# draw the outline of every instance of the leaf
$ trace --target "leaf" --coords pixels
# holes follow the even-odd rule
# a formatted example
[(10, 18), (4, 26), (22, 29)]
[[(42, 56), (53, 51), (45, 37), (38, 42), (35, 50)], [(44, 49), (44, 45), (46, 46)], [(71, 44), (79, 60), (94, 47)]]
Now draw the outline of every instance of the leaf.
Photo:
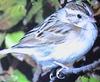
[(89, 82), (89, 78), (88, 78), (84, 76), (82, 76), (81, 79), (82, 82)]
[[(34, 16), (39, 13), (40, 10), (43, 10), (42, 7), (43, 6), (42, 1), (44, 0), (40, 0), (36, 1), (32, 0), (32, 7), (28, 13), (26, 17), (26, 21), (29, 22), (32, 18)], [(42, 15), (41, 14), (41, 16), (42, 16)]]
[(17, 44), (18, 42), (19, 44), (20, 39), (24, 36), (24, 32), (22, 31), (17, 31), (19, 32), (9, 33), (7, 34), (5, 38), (5, 44), (7, 48), (9, 48)]
[(31, 82), (24, 76), (26, 75), (22, 74), (19, 70), (14, 70), (14, 74), (13, 74), (16, 78), (17, 76), (17, 81), (20, 82)]
[(10, 17), (9, 20), (11, 20), (13, 24), (15, 23), (16, 25), (16, 22), (20, 20), (25, 16), (26, 12), (26, 10), (24, 6), (22, 5), (18, 5), (8, 8), (6, 12), (9, 16)]
[(100, 80), (98, 80), (95, 78), (91, 77), (89, 81), (90, 82), (100, 82)]
[(18, 23), (26, 14), (26, 8), (25, 10), (26, 4), (26, 0), (0, 0), (0, 13), (1, 11), (0, 20), (0, 30), (5, 30), (9, 29)]
[[(100, 79), (96, 78), (96, 77), (89, 76), (91, 77), (82, 76), (79, 76), (77, 80), (74, 82), (100, 82)], [(98, 77), (100, 78), (100, 76)]]
[[(26, 75), (22, 74), (19, 70), (14, 70), (12, 74), (3, 78), (6, 80), (3, 82), (31, 82), (24, 76)], [(1, 81), (0, 80), (0, 82), (1, 82)]]

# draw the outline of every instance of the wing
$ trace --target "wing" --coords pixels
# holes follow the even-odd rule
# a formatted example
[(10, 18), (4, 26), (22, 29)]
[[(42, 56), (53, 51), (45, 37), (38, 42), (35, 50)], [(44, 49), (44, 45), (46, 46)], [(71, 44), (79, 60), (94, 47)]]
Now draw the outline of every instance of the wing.
[(53, 14), (49, 17), (40, 25), (35, 29), (33, 29), (26, 34), (22, 39), (19, 44), (14, 47), (31, 47), (39, 45), (52, 43), (55, 44), (63, 42), (66, 36), (66, 35), (71, 29), (72, 28), (71, 25), (61, 22), (57, 17), (56, 13)]

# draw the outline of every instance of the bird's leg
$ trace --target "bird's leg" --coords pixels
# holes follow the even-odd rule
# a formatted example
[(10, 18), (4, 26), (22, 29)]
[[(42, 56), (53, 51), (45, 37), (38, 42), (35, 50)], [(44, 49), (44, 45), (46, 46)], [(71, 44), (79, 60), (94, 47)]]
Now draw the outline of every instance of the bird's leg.
[(54, 74), (52, 73), (50, 73), (50, 81), (48, 82), (54, 82), (57, 77), (52, 75)]
[(26, 62), (27, 63), (33, 67), (35, 69), (36, 69), (34, 73), (33, 80), (33, 82), (37, 82), (42, 71), (42, 67), (35, 62), (32, 58), (33, 57), (31, 57), (27, 55), (26, 54), (24, 59)]
[(27, 55), (25, 55), (24, 58), (25, 62), (34, 68), (38, 66), (37, 65), (35, 61), (33, 60), (31, 56)]
[(42, 73), (42, 69), (41, 66), (37, 65), (36, 70), (34, 73), (33, 80), (33, 82), (37, 82), (41, 73)]
[(65, 78), (65, 74), (62, 73), (62, 70), (65, 69), (70, 70), (70, 68), (73, 68), (73, 63), (69, 64), (63, 64), (56, 61), (54, 63), (59, 66), (60, 66), (60, 68), (56, 70), (56, 78), (60, 79), (64, 79)]
[(70, 69), (70, 67), (74, 67), (72, 65), (74, 64), (63, 64), (56, 61), (54, 61), (54, 65), (55, 64), (62, 67), (63, 68)]

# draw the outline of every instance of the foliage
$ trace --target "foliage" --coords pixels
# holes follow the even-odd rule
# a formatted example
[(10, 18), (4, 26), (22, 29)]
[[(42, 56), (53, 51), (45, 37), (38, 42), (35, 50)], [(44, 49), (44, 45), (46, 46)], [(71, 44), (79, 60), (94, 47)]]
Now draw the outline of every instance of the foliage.
[(5, 77), (5, 81), (0, 81), (1, 82), (30, 82), (20, 71), (16, 70), (14, 70), (13, 74)]
[(78, 78), (75, 82), (100, 82), (100, 77), (99, 75), (99, 79), (95, 77), (90, 76), (92, 77), (81, 76), (79, 77)]
[[(56, 9), (60, 6), (59, 5), (58, 0), (40, 0), (34, 1), (36, 0), (31, 0), (32, 6), (30, 10), (26, 16), (26, 20), (27, 22), (31, 21), (32, 17), (35, 16), (35, 22), (39, 23), (44, 20), (43, 16), (43, 12), (45, 12), (43, 8), (45, 8), (42, 6), (48, 7), (46, 6), (47, 4), (50, 5), (48, 3), (52, 4), (51, 5), (51, 9), (53, 5)], [(48, 8), (48, 13), (50, 11)], [(46, 14), (45, 13), (45, 15), (46, 15)]]
[(25, 7), (26, 5), (26, 0), (0, 0), (0, 12), (2, 12), (2, 14), (0, 16), (0, 30), (5, 30), (10, 28), (17, 24), (25, 15), (26, 11)]
[(24, 32), (22, 31), (17, 31), (19, 32), (9, 33), (7, 34), (5, 38), (5, 44), (7, 48), (9, 48), (17, 44), (18, 42), (19, 44), (20, 39), (24, 36)]
[[(14, 70), (14, 73), (12, 77), (15, 77), (15, 81), (16, 80), (19, 82), (30, 82), (20, 71), (16, 70)], [(11, 81), (10, 80), (10, 82), (11, 82)]]
[[(34, 22), (39, 23), (40, 23), (49, 15), (53, 12), (60, 7), (60, 5), (58, 1), (59, 0), (0, 0), (0, 30), (6, 30), (10, 29), (16, 25), (18, 26), (15, 27), (18, 28), (19, 26), (17, 24), (22, 20), (26, 22), (26, 27), (27, 25), (27, 24), (32, 22), (32, 25), (34, 25)], [(8, 48), (18, 43), (20, 40), (24, 35), (24, 31), (17, 31), (19, 32), (7, 33), (7, 36), (6, 33), (0, 33), (0, 44), (2, 43), (5, 38), (5, 42), (6, 48)], [(17, 70), (14, 70), (14, 74), (12, 74), (11, 78), (15, 78), (14, 79), (10, 79), (9, 82), (14, 82), (17, 78), (18, 82), (29, 82), (23, 74)], [(79, 77), (76, 82), (100, 82), (100, 80), (98, 80), (98, 79), (91, 76), (89, 77), (91, 78), (88, 78), (84, 76), (80, 77)], [(94, 5), (93, 2), (94, 1), (96, 0), (87, 0), (88, 3), (92, 5)], [(31, 9), (26, 9), (26, 6), (29, 6), (30, 8)], [(30, 1), (28, 2), (32, 4), (27, 5), (27, 1)], [(21, 26), (25, 29), (23, 25)], [(47, 8), (47, 11), (44, 9)], [(82, 0), (78, 0), (76, 1), (80, 1)], [(29, 27), (26, 29), (30, 29)], [(99, 13), (100, 15), (100, 12)]]

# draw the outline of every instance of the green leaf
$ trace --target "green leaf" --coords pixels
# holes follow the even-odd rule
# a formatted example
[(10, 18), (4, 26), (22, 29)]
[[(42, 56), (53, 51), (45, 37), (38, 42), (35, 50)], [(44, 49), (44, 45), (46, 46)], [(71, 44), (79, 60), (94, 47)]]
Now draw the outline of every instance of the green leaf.
[(82, 82), (89, 82), (89, 78), (84, 76), (82, 76), (81, 79)]
[(15, 25), (23, 18), (24, 18), (24, 17), (26, 14), (26, 7), (25, 9), (27, 1), (25, 0), (0, 0), (0, 13), (1, 11), (0, 20), (0, 30), (5, 30), (9, 29)]
[[(37, 14), (42, 13), (38, 11), (44, 10), (43, 9), (42, 10), (43, 4), (42, 1), (44, 0), (40, 0), (36, 1), (32, 0), (32, 7), (28, 13), (26, 17), (27, 22), (29, 22), (32, 18), (34, 16)], [(41, 15), (42, 17), (42, 14)], [(41, 18), (40, 17), (40, 19), (41, 19)]]
[(9, 48), (17, 44), (18, 42), (19, 44), (20, 39), (24, 36), (24, 32), (22, 31), (17, 31), (19, 32), (9, 33), (7, 34), (5, 38), (5, 44), (7, 48)]
[[(19, 70), (14, 70), (13, 73), (14, 74), (12, 74), (7, 77), (6, 77), (4, 82), (31, 82), (24, 76), (26, 75), (22, 74)], [(1, 82), (1, 81), (0, 80), (0, 82)]]
[(16, 77), (17, 81), (20, 82), (31, 82), (24, 76), (26, 75), (22, 74), (19, 70), (14, 70), (14, 73), (12, 77)]
[(100, 82), (100, 79), (94, 78), (95, 77), (90, 77), (90, 78), (89, 82)]
[(25, 16), (26, 12), (26, 10), (24, 6), (22, 5), (18, 5), (8, 8), (6, 13), (10, 15), (9, 16), (12, 22), (15, 23), (20, 20)]
[(100, 82), (100, 75), (98, 80), (97, 75), (96, 77), (90, 76), (88, 77), (84, 76), (79, 76), (77, 80), (74, 82)]

